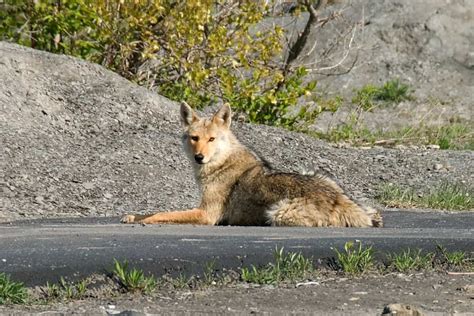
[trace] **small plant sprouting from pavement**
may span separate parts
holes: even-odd
[[[171,285],[174,289],[183,289],[189,287],[189,284],[192,282],[193,278],[189,278],[185,276],[182,272],[176,277],[171,277],[166,275],[162,277],[163,284],[167,284]]]
[[[400,272],[405,273],[409,271],[416,270],[426,270],[432,267],[434,255],[433,253],[422,254],[421,250],[416,251],[408,248],[400,253],[392,254],[388,256],[389,260],[388,268]]]
[[[414,190],[409,188],[405,189],[391,184],[382,185],[378,198],[383,203],[392,207],[424,207],[436,209],[457,210],[474,210],[474,190],[462,184],[457,184],[443,183],[433,188],[427,193],[418,193]]]
[[[351,242],[353,241],[347,241],[344,246],[344,251],[340,251],[336,249],[334,249],[337,255],[337,262],[339,265],[343,272],[354,275],[361,274],[369,270],[373,265],[373,255],[374,251],[372,246],[368,247],[363,247],[360,241]]]
[[[26,289],[22,283],[12,281],[9,276],[4,273],[0,273],[0,305],[7,304],[18,304],[25,303],[28,297],[28,294]]]
[[[473,258],[471,258],[463,251],[450,251],[445,247],[439,244],[437,246],[437,253],[438,257],[438,262],[442,265],[447,265],[448,268],[463,269],[470,270],[470,271],[474,270],[474,265]]]
[[[276,248],[274,254],[274,262],[268,264],[262,267],[257,267],[253,265],[249,268],[241,268],[241,279],[246,282],[250,283],[265,284],[276,284],[283,281],[292,281],[304,278],[304,276],[312,272],[314,268],[313,267],[312,260],[307,258],[300,253],[295,253],[291,252],[285,253],[283,247],[281,248]]]
[[[118,260],[114,260],[114,267],[113,274],[118,280],[120,284],[126,291],[133,292],[139,292],[148,293],[152,291],[156,288],[157,284],[156,279],[152,276],[146,277],[143,271],[138,269],[134,268],[130,270],[128,267],[128,263],[129,262],[125,261],[121,264]]]
[[[217,281],[218,277],[216,273],[216,263],[214,259],[213,261],[207,262],[204,268],[203,277],[203,281],[204,281],[206,285],[212,285],[216,284],[216,279]]]
[[[60,282],[61,290],[66,299],[80,299],[84,297],[87,290],[87,284],[88,284],[86,280],[82,280],[76,283],[77,284],[66,282],[61,276]]]
[[[83,299],[86,295],[88,280],[84,279],[76,283],[66,281],[62,276],[58,284],[52,283],[47,282],[45,287],[42,288],[42,295],[47,301],[60,300]]]
[[[43,288],[43,293],[45,297],[45,299],[49,301],[54,300],[60,298],[60,289],[58,285],[54,283],[51,283],[47,282],[45,288]]]

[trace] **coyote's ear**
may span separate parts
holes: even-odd
[[[191,107],[184,101],[181,102],[180,112],[182,121],[184,125],[184,126],[188,126],[199,119],[199,118]]]
[[[231,123],[231,109],[229,104],[225,103],[216,113],[213,117],[213,122],[223,125],[228,128],[230,127]]]

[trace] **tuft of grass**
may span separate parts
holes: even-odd
[[[355,104],[361,108],[366,111],[371,111],[374,107],[375,105],[374,100],[375,102],[375,97],[378,91],[378,87],[374,85],[368,84],[363,87],[359,90],[355,90],[356,94],[352,99],[352,103]]]
[[[454,123],[449,125],[437,126],[427,126],[421,125],[417,127],[408,127],[397,131],[393,131],[385,133],[375,133],[377,139],[392,139],[401,144],[405,143],[406,144],[427,145],[434,144],[440,146],[440,149],[467,150],[474,150],[474,129],[468,125],[460,123]]]
[[[128,264],[127,260],[122,263],[114,259],[114,268],[113,273],[120,283],[120,284],[126,291],[131,292],[137,292],[148,293],[152,291],[156,288],[157,284],[156,280],[153,276],[147,277],[145,276],[143,271],[135,268],[131,269],[128,268]]]
[[[390,184],[386,184],[381,187],[378,199],[383,203],[389,206],[396,207],[423,207],[435,209],[456,210],[474,210],[474,190],[461,184],[451,184],[446,182],[432,188],[426,193],[421,194],[410,188],[403,188]]]
[[[86,295],[88,281],[84,279],[76,283],[71,282],[67,282],[62,276],[58,284],[52,283],[47,282],[45,287],[42,288],[42,293],[44,297],[47,301],[60,300],[83,299]]]
[[[352,115],[348,121],[332,129],[325,133],[314,133],[308,131],[308,133],[322,139],[332,142],[338,142],[345,141],[357,146],[364,145],[389,145],[391,146],[400,144],[407,145],[437,145],[444,150],[474,150],[474,129],[467,125],[459,123],[441,126],[419,126],[403,128],[399,130],[387,131],[380,130],[376,131],[372,131],[363,125],[359,123],[356,115]]]
[[[389,261],[388,267],[396,271],[405,273],[406,272],[414,270],[426,270],[431,268],[433,260],[434,254],[430,253],[423,255],[421,250],[414,251],[408,248],[408,249],[399,254],[392,254],[388,255]]]
[[[50,301],[52,300],[59,299],[61,296],[61,292],[58,284],[52,283],[47,282],[45,288],[42,289],[44,295],[46,300]]]
[[[216,280],[218,279],[218,276],[216,272],[216,263],[214,259],[213,261],[207,262],[205,265],[203,273],[203,280],[206,285],[211,285],[216,284]]]
[[[397,103],[399,103],[405,100],[409,100],[413,99],[410,89],[409,85],[403,83],[398,79],[394,79],[386,82],[383,86],[378,88],[375,94],[375,99],[378,100],[387,101]]]
[[[9,276],[4,273],[0,273],[0,305],[7,304],[20,304],[25,303],[28,297],[27,291],[23,283],[15,282],[11,280]]]
[[[405,100],[409,100],[413,99],[409,86],[398,79],[394,79],[387,82],[381,86],[377,86],[370,84],[363,86],[360,90],[355,90],[356,94],[352,99],[352,103],[367,111],[371,111],[375,106],[377,101],[383,101],[387,103],[399,103]]]
[[[447,266],[449,268],[461,269],[465,269],[470,271],[474,270],[474,265],[473,258],[468,256],[467,252],[461,251],[448,251],[443,245],[437,244],[437,254],[439,258],[438,261],[439,264]]]
[[[343,272],[350,274],[356,275],[361,274],[367,271],[373,267],[373,255],[374,251],[372,247],[363,247],[360,241],[354,242],[350,241],[345,243],[344,247],[344,251],[340,251],[336,249],[334,249],[337,255],[337,262]]]
[[[189,287],[189,283],[193,280],[190,280],[193,278],[188,278],[182,273],[180,273],[176,278],[170,277],[164,278],[164,281],[169,284],[175,289],[183,289]]]
[[[295,253],[291,252],[285,253],[283,247],[279,249],[277,248],[274,253],[274,262],[262,267],[257,267],[253,265],[249,268],[241,268],[241,278],[244,282],[262,284],[275,284],[284,281],[294,281],[302,278],[314,270],[311,259],[306,258],[300,253]]]

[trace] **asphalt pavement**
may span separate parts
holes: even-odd
[[[439,243],[452,251],[459,250],[474,252],[474,212],[451,213],[435,212],[387,211],[383,213],[386,228],[319,228],[200,226],[182,225],[127,225],[118,223],[119,218],[78,218],[23,221],[0,224],[0,271],[9,274],[14,280],[21,281],[30,286],[59,281],[60,276],[73,281],[95,273],[107,273],[111,270],[114,258],[120,261],[127,260],[131,266],[139,268],[158,276],[165,273],[202,274],[204,267],[211,262],[220,270],[267,263],[271,261],[275,247],[282,247],[290,251],[299,251],[317,261],[325,262],[335,254],[333,248],[342,249],[345,242],[358,239],[365,245],[372,245],[376,251],[376,256],[380,259],[390,252],[400,251],[409,248],[433,251]]]

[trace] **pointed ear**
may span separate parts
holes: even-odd
[[[212,119],[215,123],[223,125],[228,128],[230,127],[231,123],[231,109],[229,104],[225,103],[216,113],[213,117]]]
[[[191,107],[184,101],[181,102],[180,112],[182,121],[185,127],[190,125],[194,122],[198,120],[199,120],[199,118]]]

